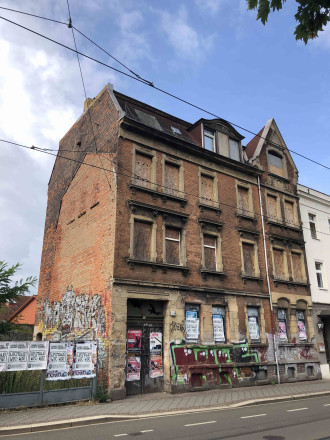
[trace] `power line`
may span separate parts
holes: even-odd
[[[0,9],[6,10],[24,15],[30,16],[57,23],[60,24],[67,25],[69,24],[58,20],[53,19],[42,16],[17,10],[1,6],[0,5]]]
[[[126,73],[90,56],[76,50],[64,44],[57,41],[26,27],[1,16],[0,18],[39,36],[65,48],[91,60],[99,64],[111,69],[128,77],[149,86],[162,93],[188,105],[205,113],[218,119],[221,119],[231,125],[232,125],[261,139],[267,140],[267,142],[275,146],[282,147],[281,145],[275,142],[268,140],[264,137],[258,133],[256,133],[237,124],[222,118],[218,115],[190,102],[156,86],[152,83],[147,82],[144,80]],[[294,154],[301,157],[322,167],[330,170],[330,167],[327,166],[291,149],[287,148],[287,150]]]
[[[30,147],[25,145],[10,141],[2,139],[0,139],[1,142],[7,143],[12,145],[39,152],[58,157],[84,165],[88,166],[116,174],[131,178],[133,177],[133,175],[107,169],[108,168],[101,167],[94,165],[81,161],[63,156],[46,151],[48,149],[42,149],[34,146]],[[236,206],[206,198],[195,194],[184,191],[177,191],[180,192],[198,199],[198,201],[202,199],[209,202],[217,203],[221,206],[224,206],[232,208],[236,210],[239,208]],[[250,213],[257,216],[262,217],[260,213],[251,210],[245,209],[245,212]],[[136,178],[142,182],[153,184],[149,179],[142,178],[138,176]],[[168,187],[164,185],[158,184],[156,185],[161,188],[173,190],[173,188]],[[320,231],[315,232],[325,235],[330,236],[330,234]],[[300,226],[304,229],[311,231],[311,229],[304,226]],[[90,154],[100,154],[99,150],[98,153],[90,152]],[[267,220],[268,216],[264,214],[263,217]],[[107,158],[112,162],[112,159]],[[280,222],[278,226],[281,226]],[[163,194],[166,196],[166,193]]]

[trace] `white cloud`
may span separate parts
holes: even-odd
[[[182,7],[179,9],[178,13],[173,14],[163,11],[159,11],[161,22],[161,28],[167,37],[168,39],[168,43],[172,46],[179,56],[183,57],[184,59],[198,62],[201,56],[209,51],[213,46],[215,36],[214,34],[206,36],[206,37],[199,35],[195,28],[188,23],[188,18],[186,9]]]
[[[216,14],[220,9],[224,1],[225,0],[195,0],[195,4],[202,10],[209,13]]]

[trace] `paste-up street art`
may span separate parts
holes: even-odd
[[[68,289],[62,299],[62,301],[53,301],[51,304],[48,299],[45,300],[40,313],[39,329],[46,335],[52,335],[52,340],[60,340],[67,339],[69,335],[74,337],[74,339],[78,338],[90,339],[104,335],[106,328],[106,323],[104,310],[101,297],[100,295],[95,294],[91,296],[87,294],[75,295],[74,289]]]

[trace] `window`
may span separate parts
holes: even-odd
[[[180,166],[170,162],[165,162],[164,179],[164,187],[165,185],[164,191],[169,194],[177,196],[178,195],[180,179]]]
[[[328,219],[328,223],[329,231],[330,233],[330,219]]]
[[[295,225],[296,224],[295,207],[294,202],[288,201],[287,200],[284,202],[285,212],[285,219],[287,223],[291,225]]]
[[[278,198],[275,196],[271,195],[267,195],[267,211],[269,219],[274,220],[279,220],[278,209]]]
[[[214,131],[208,130],[209,129],[204,129],[204,148],[210,151],[215,151],[215,135]]]
[[[214,184],[215,178],[212,176],[204,174],[201,174],[201,182],[200,180],[201,186],[200,191],[201,197],[201,203],[213,206],[215,201],[217,200],[217,194],[215,194],[214,188]]]
[[[311,236],[313,239],[317,239],[316,224],[316,216],[313,214],[308,213],[309,224],[310,228]]]
[[[292,272],[293,280],[297,282],[304,282],[305,280],[303,262],[303,256],[301,252],[291,252]]]
[[[229,139],[229,155],[231,159],[238,161],[240,161],[239,143],[235,140],[231,139]]]
[[[180,265],[181,263],[181,230],[173,227],[166,226],[165,233],[165,259],[166,263]]]
[[[213,327],[214,341],[217,342],[226,342],[226,330],[225,326],[226,318],[225,307],[221,306],[212,306],[212,315]]]
[[[153,226],[151,222],[142,221],[134,219],[134,229],[133,252],[133,258],[138,260],[149,261],[151,260],[151,246],[152,228]]]
[[[273,247],[273,257],[274,275],[275,279],[287,279],[286,261],[284,249]]]
[[[216,271],[218,266],[217,261],[217,237],[210,235],[204,234],[203,237],[204,263],[205,269],[212,270]]]
[[[244,215],[251,216],[253,212],[250,212],[249,205],[249,188],[241,186],[237,186],[238,204],[238,210],[239,214]]]
[[[277,314],[278,319],[278,323],[279,335],[280,341],[286,341],[288,340],[287,323],[287,313],[286,309],[278,309]]]
[[[256,276],[256,252],[255,245],[251,243],[244,242],[242,243],[243,261],[243,269],[244,275],[251,276]]]
[[[171,129],[174,134],[178,134],[181,135],[181,133],[180,129],[179,129],[176,127],[171,126]]]
[[[323,278],[322,271],[323,264],[320,262],[315,262],[316,275],[317,279],[317,283],[319,288],[324,288]]]
[[[268,154],[269,171],[273,173],[281,176],[284,177],[283,163],[283,159],[281,155],[276,152],[272,151],[269,151]]]
[[[298,311],[297,309],[296,315],[298,331],[298,336],[300,340],[307,340],[306,326],[305,323],[305,314],[303,310]]]
[[[257,307],[249,307],[251,306],[247,307],[248,317],[249,334],[251,342],[252,341],[260,341],[259,317],[259,311]]]
[[[185,309],[185,335],[187,342],[199,342],[200,334],[200,306],[193,304],[186,304]]]

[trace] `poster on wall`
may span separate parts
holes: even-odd
[[[300,320],[297,321],[298,329],[298,335],[299,339],[304,340],[308,339],[307,338],[306,330],[304,321]]]
[[[150,332],[150,353],[161,353],[162,349],[162,333],[160,332]]]
[[[127,332],[127,351],[130,352],[137,352],[141,350],[142,334],[142,330],[130,330],[130,328]]]
[[[253,340],[259,340],[260,336],[259,331],[259,326],[257,320],[257,318],[253,316],[251,316],[248,318],[249,326],[249,331],[250,339]]]
[[[195,311],[190,311],[186,310],[186,315],[185,328],[186,338],[190,340],[198,340],[199,336],[199,319],[197,316],[197,312]]]
[[[73,352],[73,342],[50,342],[49,349],[49,361],[46,376],[46,380],[63,380],[70,379],[72,374]]]
[[[75,346],[75,352],[73,365],[72,370],[72,377],[77,379],[82,378],[91,378],[96,376],[97,350],[97,341],[87,341],[85,342],[77,342]]]
[[[139,356],[131,356],[127,358],[127,368],[126,379],[127,381],[131,381],[140,380],[141,362],[141,357]]]
[[[43,370],[47,368],[48,355],[49,343],[48,341],[37,341],[33,342],[30,342],[29,352],[28,357],[28,361],[27,370]]]
[[[278,322],[279,330],[279,336],[280,340],[287,340],[287,336],[286,323],[282,321],[280,321]]]
[[[29,342],[25,341],[20,342],[9,342],[8,351],[8,355],[6,371],[19,371],[26,370],[28,362]]]
[[[213,323],[214,337],[214,341],[219,342],[225,342],[225,336],[224,325],[223,316],[214,314],[213,317]]]
[[[8,358],[8,354],[9,342],[4,342],[0,341],[0,372],[6,370]]]
[[[164,376],[163,375],[162,356],[163,355],[151,355],[150,358],[150,378],[155,378]]]

